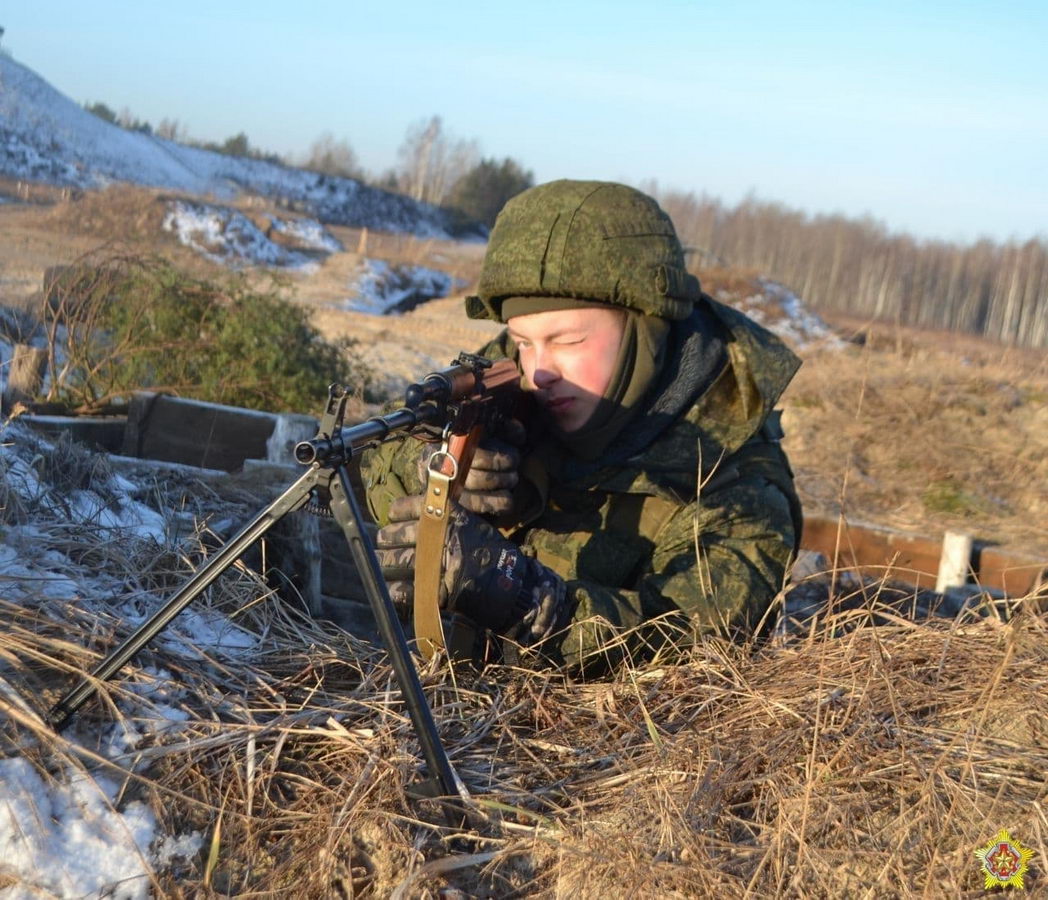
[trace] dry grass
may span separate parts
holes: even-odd
[[[179,244],[177,238],[162,228],[167,195],[155,190],[126,185],[114,185],[103,191],[38,190],[29,203],[0,205],[0,304],[34,308],[38,305],[46,271],[51,266],[73,264],[89,254],[123,252],[146,255],[153,253],[162,254],[186,270],[202,277],[213,276],[221,268]],[[5,189],[0,181],[0,193]]]
[[[0,197],[15,203],[25,203],[37,205],[49,205],[67,200],[82,193],[81,189],[55,186],[43,183],[22,180],[0,175]]]
[[[865,345],[842,352],[809,355],[784,398],[786,443],[808,510],[832,514],[843,508],[849,516],[931,535],[949,527],[1010,546],[1017,551],[1048,557],[1048,359],[1045,355],[977,340],[864,323]]]
[[[423,238],[401,233],[391,233],[345,226],[330,226],[330,230],[343,244],[347,252],[358,253],[362,256],[384,260],[393,264],[430,267],[444,271],[465,285],[474,285],[479,276],[485,245],[482,241],[464,242],[430,238]]]
[[[716,298],[721,296],[742,298],[759,291],[758,281],[760,274],[757,270],[719,265],[710,265],[701,268],[696,271],[703,291]]]
[[[162,223],[165,213],[163,197],[158,191],[129,185],[116,184],[99,191],[84,191],[65,202],[57,203],[49,212],[48,220],[55,230],[70,231],[96,238],[100,243],[117,241],[131,244],[144,241],[155,241],[156,237],[163,234]]]
[[[626,668],[610,681],[577,685],[561,675],[508,669],[424,672],[424,682],[453,764],[473,794],[479,829],[468,835],[441,825],[435,809],[414,805],[404,790],[416,777],[418,750],[388,667],[376,649],[323,624],[300,619],[270,598],[250,571],[231,570],[206,601],[261,636],[260,651],[239,659],[163,640],[88,709],[68,736],[57,736],[36,717],[76,675],[114,645],[115,616],[86,615],[75,603],[49,600],[32,610],[4,605],[0,613],[4,753],[19,746],[41,771],[60,777],[65,764],[115,773],[125,782],[120,800],[144,799],[169,835],[200,829],[206,839],[200,856],[157,875],[157,893],[166,896],[430,897],[434,896],[685,897],[718,895],[787,897],[975,895],[981,884],[973,851],[1004,826],[1038,852],[1028,885],[1043,891],[1043,853],[1048,844],[1048,618],[1020,601],[1012,619],[914,625],[884,613],[892,625],[865,626],[874,603],[830,619],[805,636],[758,647],[708,639],[682,660]],[[136,583],[158,589],[184,578],[189,560],[176,554],[134,555],[85,533],[61,536],[110,569],[135,573]],[[118,728],[150,732],[157,689],[164,702],[187,710],[190,719],[153,734],[118,761],[106,761],[102,748]]]

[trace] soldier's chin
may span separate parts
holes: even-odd
[[[555,411],[551,412],[554,421],[559,429],[566,434],[575,432],[581,429],[592,416],[592,411],[582,410],[573,405],[570,409],[565,409],[560,415]]]

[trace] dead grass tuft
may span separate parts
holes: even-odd
[[[698,269],[696,273],[704,292],[718,299],[730,298],[735,299],[742,299],[760,291],[759,272],[755,269],[718,265],[709,265]]]

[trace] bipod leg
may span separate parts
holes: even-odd
[[[455,825],[461,827],[469,818],[459,799],[458,782],[441,741],[417,671],[411,658],[404,632],[391,599],[374,549],[363,529],[361,511],[344,468],[340,466],[330,485],[331,509],[346,537],[352,557],[360,576],[396,677],[431,777],[415,787],[415,794],[440,799],[454,812]]]
[[[320,480],[320,469],[312,466],[279,497],[266,507],[185,583],[182,588],[103,660],[50,710],[48,717],[58,731],[64,728],[71,718],[97,691],[99,682],[108,680],[158,635],[171,620],[205,590],[248,549],[250,545],[264,534],[286,514],[302,507],[308,500],[312,489]]]

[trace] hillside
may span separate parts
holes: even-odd
[[[443,237],[449,224],[443,211],[395,194],[369,187],[355,180],[318,174],[259,160],[236,157],[175,143],[150,134],[128,131],[94,116],[50,86],[43,78],[5,54],[0,54],[0,175],[8,179],[95,190],[117,181],[227,199],[252,193],[326,222]]]

